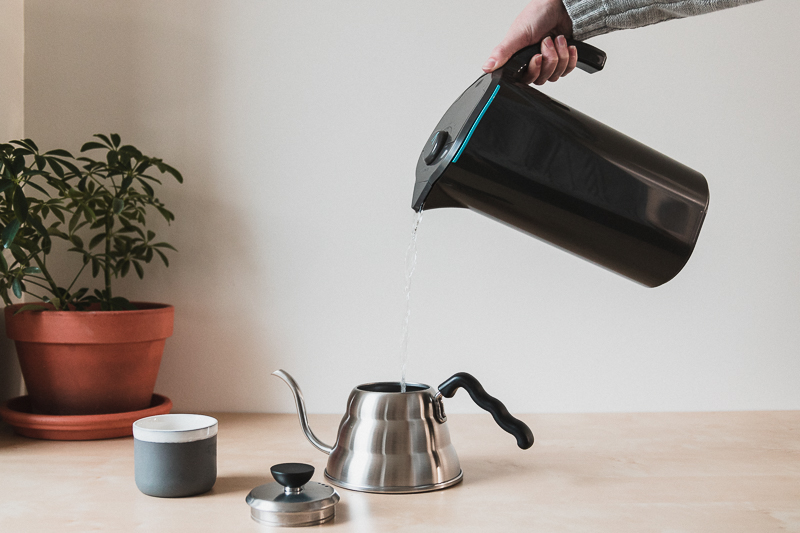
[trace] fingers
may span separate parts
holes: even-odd
[[[488,58],[482,67],[483,72],[491,72],[504,65],[515,52],[535,42],[530,40],[530,34],[524,31],[517,31],[513,26],[512,28],[501,43],[493,49]]]
[[[575,46],[568,46],[569,55],[569,59],[567,67],[561,77],[563,77],[570,73],[575,69],[577,64],[578,56],[577,50]]]
[[[541,43],[541,53],[534,56],[531,60],[523,81],[537,85],[543,85],[546,81],[554,82],[570,73],[577,67],[577,49],[573,46],[568,46],[566,39],[562,34],[554,39],[548,35]],[[505,64],[514,52],[528,44],[520,45],[522,38],[516,38],[508,39],[496,47],[492,52],[482,68],[484,72],[491,72]]]
[[[554,82],[558,80],[565,72],[569,62],[569,48],[564,36],[561,35],[555,38],[554,45],[557,59],[557,63],[553,73],[548,79],[549,81]]]
[[[559,36],[555,41],[549,36],[542,41],[542,67],[538,77],[534,80],[533,84],[541,85],[548,81],[555,82],[561,76],[566,69],[569,61],[569,51],[563,36]]]

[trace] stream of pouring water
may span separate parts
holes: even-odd
[[[409,324],[411,308],[410,307],[410,290],[412,277],[416,266],[417,258],[417,239],[418,229],[422,220],[423,214],[422,206],[416,214],[412,230],[411,241],[407,249],[405,264],[405,287],[406,309],[402,331],[401,351],[400,355],[401,359],[401,376],[400,387],[402,393],[406,392],[406,369],[408,357]]]

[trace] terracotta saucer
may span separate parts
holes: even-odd
[[[13,398],[0,407],[0,418],[12,426],[17,434],[27,437],[50,440],[95,440],[131,436],[133,422],[143,417],[169,413],[173,405],[171,399],[158,394],[153,394],[150,407],[142,410],[110,414],[65,416],[36,414],[30,412],[30,400],[28,396]]]

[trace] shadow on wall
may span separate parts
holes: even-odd
[[[160,301],[176,306],[175,333],[167,342],[156,391],[174,400],[176,410],[229,409],[245,401],[236,396],[253,390],[253,360],[269,359],[270,348],[261,340],[274,337],[249,313],[265,290],[251,281],[269,278],[265,266],[252,259],[252,240],[265,241],[264,231],[241,210],[243,177],[232,170],[224,147],[226,122],[224,111],[225,34],[218,29],[226,21],[226,3],[169,2],[114,3],[69,1],[54,3],[31,0],[26,3],[26,134],[46,148],[63,147],[74,151],[95,132],[118,132],[124,140],[180,169],[186,181],[182,186],[167,180],[157,195],[177,217],[171,228],[156,214],[150,217],[159,239],[173,244],[180,252],[169,255],[170,268],[154,263],[146,268],[143,283],[134,274],[117,283],[114,291],[133,300]],[[97,286],[89,276],[81,284]],[[247,287],[235,285],[242,280],[251,280]]]
[[[0,319],[0,403],[4,402],[9,399],[20,395],[22,386],[21,374],[13,341],[7,338],[5,332],[5,321]]]

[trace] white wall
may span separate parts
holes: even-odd
[[[410,205],[416,159],[432,128],[451,102],[480,74],[479,67],[525,2],[521,0],[368,2],[190,1],[26,1],[26,132],[42,145],[76,150],[94,132],[112,132],[179,167],[187,179],[183,187],[169,182],[161,197],[177,212],[176,224],[158,230],[179,248],[169,269],[150,268],[144,284],[122,283],[132,298],[172,302],[177,308],[175,336],[169,340],[156,390],[173,398],[178,410],[291,411],[289,390],[269,372],[282,367],[299,379],[312,412],[342,412],[349,389],[360,382],[399,379],[399,345],[404,306],[404,259],[413,217]],[[437,384],[456,371],[470,371],[516,412],[800,409],[800,276],[800,216],[795,206],[800,190],[797,170],[800,69],[791,52],[799,47],[800,4],[794,0],[768,0],[733,10],[592,39],[610,57],[605,72],[590,76],[579,72],[543,91],[706,174],[712,191],[711,208],[694,255],[678,278],[659,289],[646,289],[466,210],[437,210],[426,214],[419,234],[419,260],[413,285],[409,379]],[[449,412],[476,411],[463,392],[448,403]]]
[[[0,0],[0,142],[4,143],[10,140],[22,137],[24,133],[24,107],[23,103],[24,91],[24,0]],[[20,372],[13,343],[5,337],[5,322],[0,320],[0,403],[19,394],[21,382]]]

